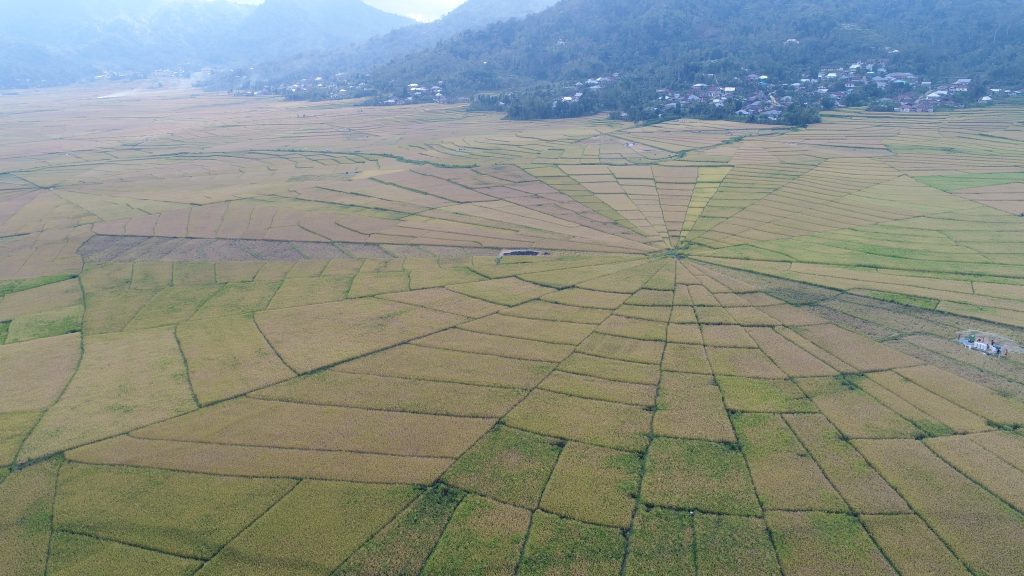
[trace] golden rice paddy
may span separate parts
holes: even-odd
[[[598,118],[524,124],[448,106],[373,108],[164,92],[111,100],[81,88],[0,95],[0,565],[13,574],[569,575],[1020,574],[1024,536],[1024,359],[984,357],[954,342],[958,330],[988,330],[1024,342],[1024,109],[1012,107],[923,115],[880,115],[847,109],[799,132],[739,123],[683,121],[640,127]],[[549,255],[495,258],[505,248],[533,248]]]

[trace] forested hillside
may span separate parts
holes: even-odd
[[[555,4],[557,0],[468,0],[437,21],[404,26],[355,44],[340,44],[283,58],[256,61],[239,69],[220,72],[206,86],[216,89],[233,89],[293,82],[301,78],[331,77],[340,72],[345,75],[362,74],[400,58],[435,47],[439,43],[466,31],[481,30],[491,24],[518,18],[541,11]],[[316,99],[326,97],[322,91],[317,91],[309,97]]]
[[[618,72],[668,85],[701,81],[707,74],[732,75],[752,71],[775,78],[798,78],[828,64],[884,57],[896,68],[938,77],[969,75],[982,80],[1024,77],[1024,4],[1016,0],[977,0],[970,2],[947,0],[909,0],[897,3],[884,0],[722,0],[707,2],[694,0],[564,0],[550,9],[522,20],[498,23],[483,30],[465,33],[417,56],[396,61],[378,71],[379,83],[396,87],[411,79],[444,79],[450,91],[490,90],[577,79]]]

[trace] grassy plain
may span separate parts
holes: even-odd
[[[18,574],[554,575],[1017,574],[1024,563],[1024,361],[969,353],[953,340],[957,330],[976,329],[1024,342],[1024,129],[1024,109],[1008,107],[928,115],[880,115],[847,109],[799,132],[741,123],[681,121],[640,127],[599,118],[519,124],[449,106],[372,108],[142,89],[116,99],[98,86],[0,95],[0,554],[3,568]],[[550,256],[494,258],[503,248],[538,248]]]

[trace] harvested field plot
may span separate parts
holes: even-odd
[[[843,574],[1015,575],[1024,564],[1024,361],[1017,352],[994,358],[959,345],[956,334],[971,330],[1024,344],[1024,130],[1024,109],[1008,105],[949,113],[881,115],[848,107],[805,129],[691,120],[640,126],[599,117],[515,124],[456,105],[374,107],[230,97],[187,90],[140,88],[134,98],[101,99],[100,84],[4,95],[0,129],[0,384],[0,572],[30,576],[96,574],[482,575],[739,576]],[[496,256],[511,248],[537,250],[538,256]]]

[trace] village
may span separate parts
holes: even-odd
[[[816,75],[802,78],[795,82],[779,82],[763,74],[751,73],[726,83],[711,77],[684,90],[658,89],[655,100],[644,111],[645,117],[686,116],[736,117],[746,120],[772,123],[781,121],[787,109],[793,105],[817,104],[824,110],[863,105],[874,112],[929,112],[989,105],[1001,100],[1024,95],[1023,89],[991,88],[979,86],[970,78],[958,78],[949,82],[937,83],[908,72],[889,71],[884,61],[860,61],[847,65],[821,68]],[[615,77],[588,79],[585,85],[577,83],[576,88],[599,89]],[[573,94],[562,97],[562,102],[576,102],[583,94],[578,90]]]
[[[787,122],[786,112],[795,108],[809,108],[826,110],[866,106],[870,111],[885,112],[923,113],[988,105],[1010,98],[1024,96],[1024,89],[984,86],[970,78],[959,78],[938,82],[907,72],[890,70],[885,60],[865,60],[843,65],[825,67],[794,82],[781,81],[764,74],[753,72],[724,81],[713,75],[686,88],[661,88],[656,90],[645,105],[631,114],[623,110],[617,112],[617,118],[638,121],[667,119],[678,117],[697,117],[771,123]],[[279,96],[292,100],[339,100],[364,98],[367,105],[388,106],[433,103],[442,104],[471,102],[468,98],[450,96],[441,80],[429,83],[409,82],[401,89],[383,94],[363,77],[353,78],[339,72],[332,76],[318,76],[285,83],[252,83],[231,93],[246,96]],[[552,109],[573,107],[619,82],[621,77],[618,72],[607,75],[582,79],[554,94],[550,101]],[[595,112],[585,106],[586,113]]]

